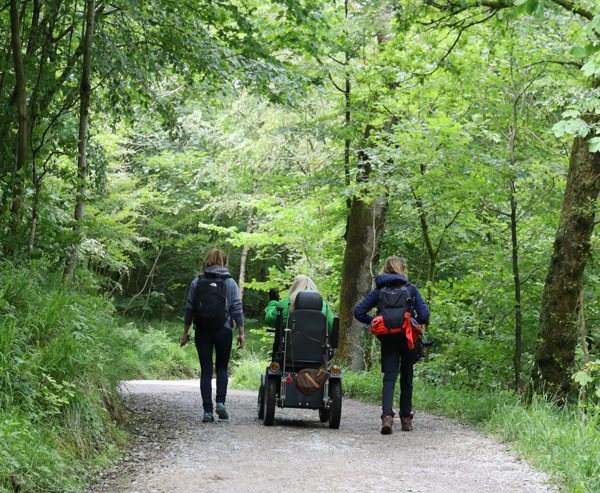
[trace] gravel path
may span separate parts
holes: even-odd
[[[149,493],[238,492],[248,493],[269,492],[425,492],[429,493],[478,492],[557,492],[548,482],[548,478],[515,457],[508,447],[450,419],[422,413],[415,416],[413,432],[399,432],[386,436],[379,435],[379,406],[344,399],[340,430],[332,430],[318,421],[318,411],[276,408],[274,427],[266,427],[256,417],[256,392],[229,390],[228,397],[229,420],[203,424],[198,380],[180,381],[134,381],[123,384],[123,393],[135,416],[132,446],[123,461],[100,477],[97,484],[88,489],[90,493],[109,492]]]

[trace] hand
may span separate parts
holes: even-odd
[[[245,338],[245,336],[243,332],[239,334],[237,338],[237,348],[240,349],[244,346]]]
[[[180,339],[180,346],[182,347],[189,343],[190,339],[189,333],[185,332],[184,333]]]
[[[272,300],[279,301],[280,299],[280,294],[277,288],[271,288],[273,289],[269,290],[269,299]]]

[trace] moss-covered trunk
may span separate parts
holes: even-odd
[[[575,351],[578,340],[578,301],[583,285],[583,276],[590,249],[590,243],[593,230],[597,199],[600,189],[600,153],[589,153],[588,138],[576,138],[572,147],[566,188],[560,221],[555,240],[542,301],[538,341],[535,353],[532,374],[533,385],[536,390],[544,390],[565,398],[571,391],[571,373],[574,365]],[[599,117],[590,117],[587,123],[596,123]]]
[[[365,325],[353,319],[353,311],[356,304],[373,286],[374,266],[378,259],[378,249],[387,211],[387,201],[383,195],[373,200],[368,201],[357,197],[353,198],[349,217],[345,251],[342,272],[342,283],[339,312],[340,322],[340,348],[337,356],[354,370],[360,370],[364,368],[364,352],[361,341],[365,331]]]

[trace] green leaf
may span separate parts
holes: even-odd
[[[538,19],[542,19],[543,18],[545,9],[544,8],[544,2],[540,0],[541,1],[537,1],[537,4],[533,13],[534,18]]]
[[[586,57],[588,53],[587,52],[586,47],[579,45],[575,45],[577,46],[573,46],[570,50],[570,53],[573,57],[578,59],[582,59]]]
[[[595,137],[593,138],[592,138],[588,141],[589,145],[589,151],[593,153],[598,152],[600,152],[600,137]]]
[[[567,110],[562,113],[562,117],[563,119],[567,119],[578,118],[580,115],[580,111],[576,109],[571,109]]]
[[[589,126],[586,122],[578,118],[574,118],[576,119],[563,120],[559,122],[553,126],[553,130],[554,134],[558,137],[563,137],[566,135],[572,135],[580,137],[586,137],[589,133]]]
[[[598,52],[597,52],[591,56],[581,69],[585,75],[589,77],[593,77],[600,76],[600,57]]]
[[[579,371],[574,374],[572,378],[576,382],[582,387],[588,384],[589,383],[593,382],[593,378],[590,375],[583,371]]]
[[[590,23],[590,25],[591,29],[597,33],[600,33],[600,15],[596,15],[592,20]]]

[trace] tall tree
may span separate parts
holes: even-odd
[[[577,326],[580,292],[583,287],[583,276],[588,258],[598,192],[598,152],[590,152],[589,140],[595,137],[598,118],[594,113],[590,113],[577,122],[579,128],[585,128],[573,142],[569,164],[568,177],[559,227],[556,233],[551,261],[547,272],[545,288],[541,306],[537,349],[531,376],[534,388],[564,397],[570,394],[572,373],[577,342]],[[545,3],[540,0],[520,1],[518,7],[510,0],[474,0],[466,5],[448,0],[440,3],[432,2],[427,3],[444,12],[442,19],[452,18],[451,24],[459,28],[459,36],[465,31],[465,23],[486,22],[502,10],[514,9],[518,13],[543,15]],[[589,30],[593,38],[598,38],[600,28],[593,23],[595,14],[583,6],[564,0],[553,0],[548,7],[559,8],[583,20],[582,25],[589,21]],[[583,51],[586,73],[593,78],[600,75],[599,62],[592,49]],[[578,64],[574,61],[559,61],[566,66]],[[471,11],[464,17],[465,9]]]
[[[552,255],[546,278],[540,316],[539,340],[534,357],[535,365],[531,373],[535,389],[548,391],[563,397],[568,396],[571,390],[571,375],[574,368],[575,356],[575,349],[579,340],[580,314],[584,274],[591,246],[591,238],[595,223],[598,195],[600,191],[600,152],[590,152],[589,138],[597,134],[590,128],[589,134],[575,139],[572,147],[566,186],[560,221],[554,243]],[[589,114],[583,117],[591,125],[600,121],[599,115]]]
[[[21,46],[20,34],[21,30],[19,5],[17,0],[10,0],[11,46],[16,79],[14,93],[17,105],[18,117],[18,127],[16,145],[15,165],[12,175],[12,198],[11,215],[9,229],[9,236],[13,241],[18,235],[24,191],[27,160],[28,137],[26,95],[26,84]],[[10,253],[14,243],[4,243],[5,253]]]
[[[80,88],[79,140],[78,149],[78,167],[76,201],[74,217],[75,223],[73,228],[77,238],[71,250],[65,269],[65,274],[68,279],[72,277],[76,266],[80,243],[80,237],[82,230],[82,221],[84,213],[84,205],[88,172],[88,164],[87,157],[90,99],[92,91],[91,82],[92,50],[95,19],[96,13],[95,0],[87,0],[85,11],[85,27],[83,37],[83,61]]]

